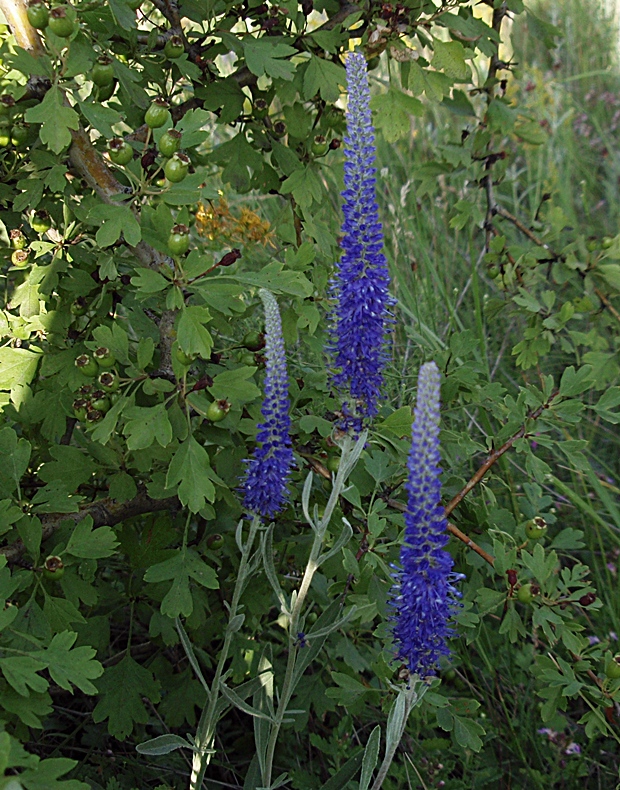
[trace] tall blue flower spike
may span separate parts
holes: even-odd
[[[452,572],[453,559],[444,548],[449,539],[446,532],[447,522],[441,501],[439,433],[440,415],[440,374],[435,362],[429,362],[420,367],[411,446],[408,462],[408,480],[406,486],[408,502],[405,518],[405,536],[400,556],[400,569],[396,572],[392,603],[397,612],[393,620],[393,633],[397,649],[397,658],[407,663],[410,673],[422,676],[432,674],[440,656],[450,654],[447,641],[454,633],[448,622],[458,607],[457,598],[461,596],[453,584],[465,576]]]
[[[388,293],[389,277],[386,259],[383,253],[383,237],[375,195],[376,178],[374,134],[369,103],[370,99],[366,61],[362,53],[354,52],[347,55],[346,66],[348,94],[347,133],[345,144],[343,225],[341,246],[343,253],[337,266],[332,288],[335,304],[332,315],[332,353],[336,371],[332,378],[333,384],[346,392],[349,399],[343,406],[348,423],[359,426],[364,418],[372,418],[377,412],[383,380],[383,372],[387,359],[386,348],[387,332],[392,321],[389,310],[394,301]]]
[[[266,371],[262,412],[263,421],[258,425],[257,446],[252,458],[247,461],[247,471],[241,487],[244,497],[244,507],[249,511],[271,519],[283,506],[287,493],[287,486],[293,459],[289,431],[290,425],[287,369],[280,314],[276,300],[269,291],[262,289],[258,292],[264,304],[265,316],[265,345]]]

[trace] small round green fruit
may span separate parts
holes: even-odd
[[[224,399],[211,402],[207,409],[206,416],[209,421],[216,423],[225,419],[230,409],[230,403]]]
[[[27,246],[28,242],[26,237],[20,229],[12,229],[9,234],[10,238],[11,246],[16,250],[24,250]]]
[[[321,135],[316,135],[313,140],[311,146],[311,151],[314,156],[322,156],[326,154],[329,149],[329,145],[325,136]]]
[[[43,234],[50,230],[52,223],[51,217],[48,212],[42,209],[43,210],[36,211],[32,216],[30,220],[30,224],[34,231],[39,234]]]
[[[94,358],[101,368],[112,368],[116,363],[116,359],[109,348],[103,346],[96,349],[93,353]]]
[[[540,515],[526,522],[525,529],[526,536],[530,540],[537,541],[542,539],[546,535],[548,528],[546,521]]]
[[[195,359],[194,355],[187,354],[176,344],[173,351],[176,359],[182,366],[189,367],[193,363]]]
[[[105,87],[111,84],[114,79],[114,68],[111,59],[104,55],[99,58],[92,68],[90,75],[92,82],[99,88]]]
[[[185,50],[182,38],[178,35],[172,35],[166,42],[164,48],[164,55],[169,59],[177,59],[183,54]]]
[[[49,20],[49,11],[46,5],[40,0],[30,0],[27,11],[28,20],[31,26],[36,29],[43,30],[48,26]]]
[[[189,248],[190,243],[189,228],[184,225],[180,224],[172,227],[168,240],[168,249],[172,256],[180,256],[185,254]]]
[[[224,538],[221,534],[218,533],[211,535],[207,538],[207,545],[209,549],[216,551],[222,548],[225,542]]]
[[[86,314],[87,310],[87,303],[85,297],[79,297],[71,304],[70,309],[70,313],[76,317],[80,317]]]
[[[172,183],[179,183],[184,180],[187,175],[189,170],[190,160],[185,154],[176,151],[171,158],[167,160],[164,166],[164,173],[168,181]]]
[[[104,414],[110,409],[111,403],[105,392],[101,390],[98,390],[93,393],[93,397],[90,403],[91,408],[103,412]]]
[[[249,331],[244,336],[242,343],[243,346],[250,351],[255,352],[262,350],[265,346],[265,338],[263,333],[256,331]]]
[[[151,128],[158,128],[165,125],[171,119],[168,102],[160,98],[152,103],[147,110],[144,119],[147,126]]]
[[[18,249],[13,251],[11,257],[11,261],[14,266],[18,268],[24,268],[28,265],[30,253],[29,249]]]
[[[121,138],[117,137],[108,141],[107,148],[109,157],[113,163],[122,166],[126,165],[133,159],[133,150],[131,146]]]
[[[531,604],[534,598],[534,593],[532,589],[532,583],[527,583],[529,584],[522,585],[517,592],[517,598],[521,603],[526,604]]]
[[[109,393],[118,391],[119,386],[119,377],[117,371],[113,369],[106,370],[101,373],[98,378],[98,384],[104,392]]]
[[[169,158],[173,156],[178,150],[180,146],[182,135],[180,132],[174,129],[167,129],[161,136],[157,145],[160,152],[164,157]]]
[[[605,673],[608,678],[614,680],[620,678],[620,654],[616,654],[607,664],[605,668]]]
[[[96,361],[87,354],[82,354],[75,359],[75,365],[82,375],[89,377],[93,377],[97,374],[99,367]]]
[[[54,555],[50,555],[45,560],[43,568],[43,576],[47,579],[58,581],[64,576],[65,571],[65,567],[61,557]]]
[[[71,36],[75,30],[75,24],[70,16],[68,7],[60,5],[53,8],[50,12],[48,28],[55,35],[62,38],[67,38]]]

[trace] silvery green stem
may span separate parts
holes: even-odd
[[[310,554],[297,595],[293,594],[293,599],[288,629],[288,656],[286,670],[274,723],[271,728],[265,759],[265,774],[263,778],[263,785],[268,788],[271,783],[273,760],[279,732],[295,687],[293,680],[298,650],[297,631],[302,610],[314,575],[319,565],[319,559],[324,539],[331,517],[348,478],[364,448],[368,432],[364,432],[356,441],[348,436],[341,443],[342,455],[338,471],[322,518],[317,521],[310,517],[307,499],[309,498],[310,485],[308,481],[304,489],[304,511],[308,520],[314,531],[314,538]]]
[[[233,636],[237,629],[231,627],[239,606],[239,601],[246,585],[251,552],[260,523],[260,518],[254,515],[246,543],[243,545],[240,564],[230,606],[228,623],[211,688],[207,705],[203,710],[197,729],[195,738],[196,750],[193,756],[192,769],[189,786],[190,790],[200,790],[206,769],[210,761],[211,754],[210,750],[214,739],[217,722],[217,709],[219,697],[220,682],[228,656],[230,646]]]
[[[370,790],[380,790],[388,772],[399,744],[402,739],[411,710],[420,703],[428,687],[427,685],[421,685],[420,679],[414,676],[409,687],[401,688],[389,714],[386,732],[386,746],[385,755],[373,784]]]

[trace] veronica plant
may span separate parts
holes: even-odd
[[[257,448],[248,463],[242,487],[245,508],[253,515],[247,540],[243,541],[243,521],[238,526],[236,538],[242,556],[229,609],[229,620],[211,688],[207,687],[200,673],[199,678],[206,687],[208,702],[200,718],[195,739],[190,788],[196,790],[202,786],[202,781],[212,753],[212,746],[218,719],[222,714],[221,693],[227,694],[224,669],[234,633],[242,626],[244,617],[241,613],[240,599],[252,574],[256,571],[259,554],[254,560],[252,552],[261,517],[271,518],[283,507],[287,493],[287,485],[293,458],[289,431],[290,425],[287,369],[280,314],[276,300],[269,291],[262,289],[258,292],[265,307],[265,345],[266,371],[262,412],[263,421],[258,425]],[[191,651],[191,645],[178,619],[177,628],[192,665],[196,670],[198,665]]]
[[[244,506],[250,511],[271,519],[282,507],[286,497],[288,480],[293,460],[289,431],[290,425],[287,369],[280,314],[276,300],[269,291],[262,289],[258,292],[265,307],[265,346],[266,372],[264,388],[265,394],[262,409],[263,422],[259,424],[257,438],[258,446],[248,464],[245,479],[243,483]]]
[[[397,648],[397,657],[407,663],[411,674],[425,675],[433,672],[440,656],[449,654],[447,640],[453,633],[449,621],[456,608],[457,591],[453,583],[463,576],[452,573],[453,561],[451,556],[444,548],[448,541],[447,522],[441,500],[439,435],[440,375],[435,362],[423,364],[420,370],[410,452],[408,460],[408,479],[407,483],[408,503],[405,515],[405,536],[400,556],[401,568],[396,574],[394,635]]]
[[[335,301],[332,318],[333,326],[332,354],[336,370],[332,379],[335,386],[347,392],[344,410],[349,422],[360,424],[362,418],[372,418],[377,412],[386,361],[386,338],[391,321],[389,308],[393,301],[388,292],[389,276],[386,259],[383,253],[383,237],[375,195],[376,178],[374,132],[371,120],[369,84],[365,56],[358,52],[348,54],[346,65],[348,96],[347,129],[345,144],[343,225],[341,246],[343,253],[337,266],[332,291]]]

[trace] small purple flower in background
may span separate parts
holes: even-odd
[[[564,753],[565,755],[580,754],[581,752],[581,748],[579,744],[572,742],[565,748]]]
[[[454,634],[448,622],[458,606],[456,599],[460,596],[453,584],[465,576],[452,572],[453,559],[444,548],[448,541],[446,532],[447,522],[441,500],[439,436],[440,410],[440,375],[435,362],[423,364],[420,369],[406,488],[408,495],[408,504],[405,513],[405,536],[400,556],[400,568],[395,574],[395,585],[392,604],[397,609],[394,617],[393,634],[397,648],[397,658],[407,663],[410,673],[424,675],[432,673],[440,657],[450,653],[446,640]]]
[[[588,640],[591,647],[592,646],[600,643],[601,640],[596,636],[592,635],[587,637]]]
[[[350,400],[343,404],[347,424],[359,426],[363,418],[372,418],[377,412],[387,355],[385,348],[391,318],[388,310],[394,301],[388,292],[389,276],[386,259],[383,253],[383,236],[375,193],[376,178],[374,134],[369,103],[370,99],[366,61],[363,53],[353,52],[347,56],[346,65],[348,94],[347,131],[345,146],[342,241],[343,254],[337,266],[332,292],[336,302],[332,315],[333,330],[332,353],[336,371],[332,379],[335,386],[346,391]]]
[[[250,511],[271,519],[282,507],[286,497],[288,480],[293,460],[289,431],[290,425],[288,387],[288,380],[280,314],[276,300],[269,291],[261,289],[259,293],[265,308],[265,345],[266,371],[262,412],[263,421],[258,425],[257,447],[252,458],[247,462],[247,472],[241,488],[244,496],[244,507]]]

